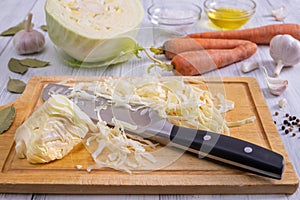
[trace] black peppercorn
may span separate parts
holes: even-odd
[[[285,130],[285,126],[282,126],[281,129],[284,130]],[[300,131],[300,128],[299,129]]]
[[[288,134],[289,132],[289,130],[287,128],[285,131],[285,134]]]

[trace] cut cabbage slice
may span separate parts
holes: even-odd
[[[139,0],[131,0],[129,1],[119,0],[47,0],[45,6],[47,27],[49,36],[55,45],[63,50],[67,54],[77,61],[71,60],[70,63],[78,65],[82,62],[87,63],[83,67],[96,66],[101,66],[123,62],[132,57],[138,47],[137,43],[133,38],[144,16],[143,6]]]
[[[95,132],[98,131],[97,127],[86,114],[79,109],[79,107],[66,97],[61,95],[53,95],[49,99],[22,124],[16,131],[15,137],[16,147],[16,153],[19,158],[26,158],[31,163],[46,163],[54,160],[63,158],[66,155],[72,150],[74,146],[81,142],[89,131]]]

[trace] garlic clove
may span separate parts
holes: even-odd
[[[270,92],[274,95],[278,96],[282,94],[286,89],[288,84],[289,83],[285,80],[286,81],[279,83],[281,84],[277,84],[269,83],[268,85]]]
[[[287,104],[287,100],[284,98],[282,99],[278,102],[278,106],[281,108],[284,108]]]
[[[286,9],[284,5],[281,5],[279,8],[275,9],[272,10],[272,15],[275,19],[277,21],[283,21],[286,17]]]
[[[243,62],[241,68],[241,69],[243,73],[247,73],[259,68],[260,67],[258,62]]]
[[[22,30],[16,33],[13,39],[13,43],[16,50],[19,54],[30,54],[39,52],[43,50],[45,44],[45,40],[44,35],[39,32],[35,30],[32,30],[31,27],[32,14],[30,13],[28,16],[27,25],[25,30]]]
[[[269,77],[267,71],[265,67],[263,67],[264,72],[266,81],[267,83],[268,88],[271,94],[278,96],[282,94],[287,88],[288,84],[288,80],[281,79],[277,78]]]

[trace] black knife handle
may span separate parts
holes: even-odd
[[[202,157],[207,157],[223,162],[242,168],[261,175],[277,179],[281,179],[284,167],[284,161],[283,156],[275,152],[248,142],[232,137],[207,131],[191,129],[183,127],[174,126],[171,131],[170,140],[177,145],[179,145],[182,149],[186,148],[186,150],[197,154]]]

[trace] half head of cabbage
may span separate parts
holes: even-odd
[[[132,0],[128,1],[122,0],[61,0],[47,0],[45,6],[47,27],[49,36],[53,43],[72,59],[67,59],[70,65],[87,67],[104,66],[124,62],[131,58],[136,52],[138,46],[134,38],[137,32],[139,26],[144,16],[144,10],[140,0]]]

